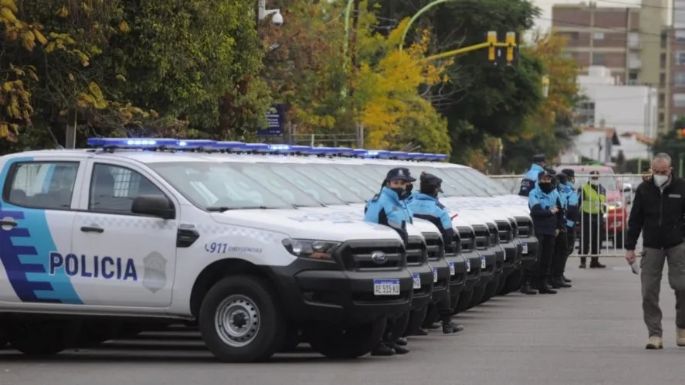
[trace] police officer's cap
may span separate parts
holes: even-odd
[[[388,182],[396,180],[403,180],[407,182],[413,182],[417,180],[411,176],[409,169],[405,168],[393,168],[387,173],[386,180]]]
[[[538,174],[538,180],[542,179],[543,177],[547,177],[554,178],[554,173],[551,172],[554,171],[546,168]]]
[[[420,176],[420,180],[421,190],[428,189],[433,189],[438,192],[443,192],[442,188],[441,190],[442,179],[430,173],[422,172]]]
[[[572,169],[563,169],[561,172],[569,178],[574,178],[575,176],[575,171]]]
[[[535,154],[532,159],[534,163],[546,162],[546,158],[544,154]]]

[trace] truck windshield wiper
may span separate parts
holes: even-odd
[[[231,208],[223,206],[218,206],[220,207],[207,207],[206,210],[210,212],[224,212],[230,210],[231,210]]]

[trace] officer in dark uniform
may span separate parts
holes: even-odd
[[[544,154],[535,154],[532,159],[533,163],[522,179],[520,188],[519,195],[523,196],[528,197],[530,192],[534,189],[536,184],[538,180],[538,175],[545,170],[545,165],[546,163]]]
[[[538,183],[534,189],[530,192],[529,199],[529,206],[536,236],[539,241],[540,247],[536,278],[537,290],[542,294],[556,294],[556,291],[549,287],[547,281],[550,274],[552,260],[554,255],[556,238],[559,234],[563,226],[563,216],[561,208],[560,197],[557,190],[554,186],[552,173],[546,170],[540,173]]]
[[[411,194],[411,183],[415,181],[407,168],[394,168],[387,173],[381,191],[368,202],[365,209],[365,221],[389,226],[398,232],[404,243],[408,244],[408,234],[406,228],[407,224],[412,222],[413,215],[407,205],[407,200]],[[388,319],[388,324],[382,341],[372,351],[372,355],[384,355],[405,354],[410,351],[403,345],[407,342],[401,339],[402,335],[406,329],[409,315],[405,314],[400,317]]]
[[[573,170],[566,169],[557,175],[558,184],[557,188],[560,198],[560,203],[564,218],[564,224],[555,241],[555,252],[552,264],[551,278],[549,282],[553,289],[571,287],[570,283],[564,278],[564,272],[568,257],[572,251],[572,246],[575,240],[574,232],[575,222],[578,214],[578,197],[572,182],[574,175]]]
[[[420,176],[420,191],[413,194],[409,203],[409,207],[412,212],[414,217],[427,220],[433,223],[440,231],[445,245],[454,243],[454,231],[450,215],[446,207],[441,204],[438,199],[438,193],[442,191],[441,187],[442,179],[434,175],[423,172]],[[454,324],[451,320],[451,315],[449,297],[437,305],[437,310],[441,317],[443,333],[448,334],[455,333],[464,329],[461,325]]]

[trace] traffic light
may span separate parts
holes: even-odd
[[[497,32],[495,31],[489,31],[487,34],[487,43],[489,43],[488,52],[488,61],[495,63],[497,57],[496,52],[496,45],[498,41]]]
[[[515,57],[515,50],[517,46],[516,41],[516,32],[507,32],[505,41],[506,45],[506,60],[507,64],[513,64]]]

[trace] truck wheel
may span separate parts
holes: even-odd
[[[262,280],[251,276],[235,276],[222,279],[213,286],[206,295],[202,302],[199,314],[199,327],[204,341],[211,352],[215,355],[218,360],[226,362],[249,362],[266,360],[282,347],[285,335],[286,322],[276,304],[276,299]]]
[[[27,355],[34,356],[45,356],[57,354],[67,347],[67,335],[71,335],[73,331],[69,329],[69,322],[54,320],[34,320],[22,319],[11,322],[8,332],[8,339],[12,347]]]
[[[505,291],[508,293],[514,292],[519,290],[521,286],[522,280],[523,270],[522,268],[513,272],[507,279],[505,286]]]
[[[382,318],[375,321],[350,327],[343,327],[331,325],[321,324],[312,325],[305,330],[312,348],[329,358],[348,359],[360,357],[370,352],[382,338],[386,323],[386,319]]]

